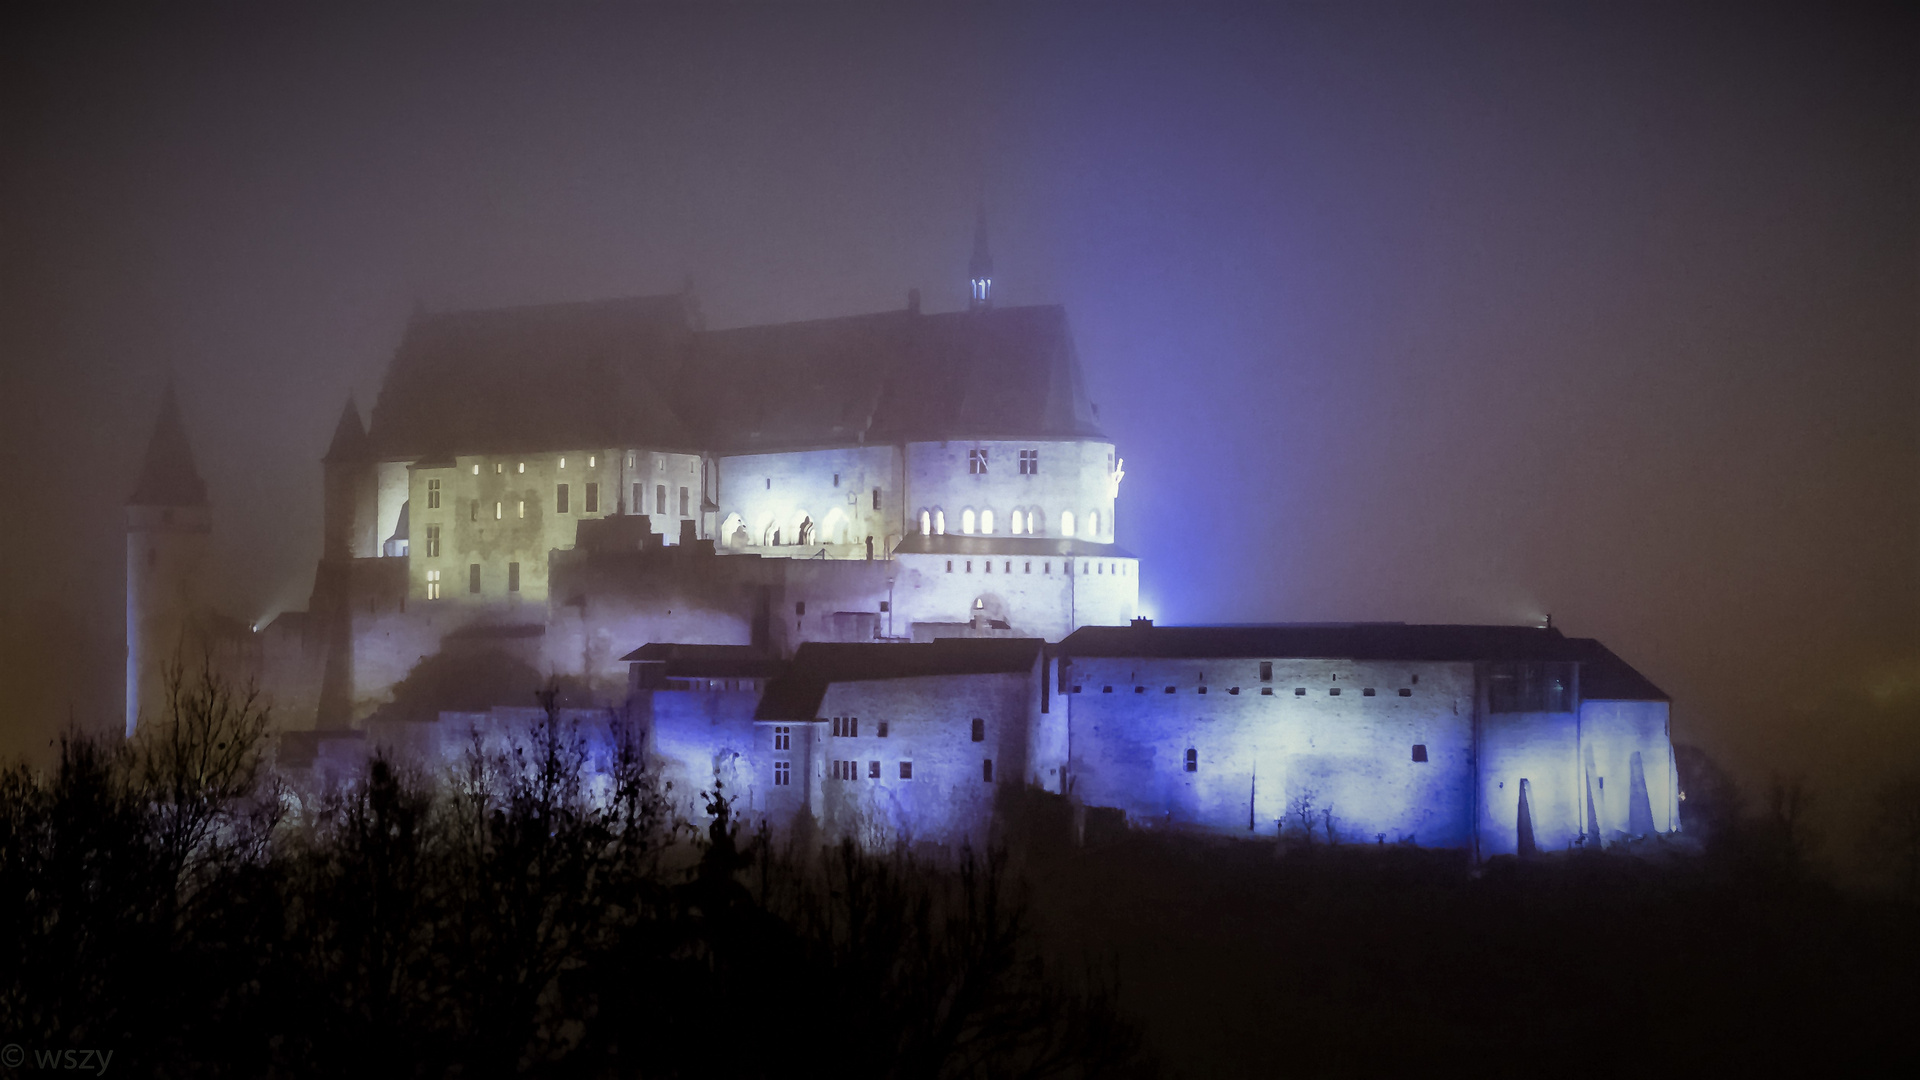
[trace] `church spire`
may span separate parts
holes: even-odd
[[[992,276],[992,262],[988,246],[986,219],[983,204],[977,214],[972,256],[969,269],[970,287],[970,310],[979,310],[991,307]]]
[[[129,505],[140,506],[173,507],[203,506],[207,504],[206,488],[197,470],[181,419],[173,384],[169,381],[164,394],[159,416],[148,446],[139,480],[129,500]]]
[[[366,448],[367,436],[353,394],[350,392],[328,449],[322,460],[328,462],[356,461],[363,457]]]

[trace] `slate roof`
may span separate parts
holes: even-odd
[[[1100,438],[1064,310],[1056,305],[931,314],[905,311],[713,331],[691,330],[683,297],[668,296],[422,316],[409,326],[373,412],[369,437],[374,453],[386,458],[634,445],[741,452],[956,438]]]
[[[355,399],[350,394],[339,419],[327,452],[322,460],[327,463],[357,461],[365,458],[368,447],[368,440]]]
[[[665,664],[664,674],[669,677],[718,678],[756,678],[771,677],[785,670],[787,663],[754,646],[668,643],[648,643],[622,657],[623,662],[647,662]]]
[[[1060,641],[1056,651],[1065,656],[1201,659],[1226,658],[1389,660],[1445,662],[1555,661],[1582,663],[1582,697],[1597,700],[1666,700],[1668,695],[1595,640],[1566,638],[1558,629],[1525,626],[1435,625],[1391,623],[1171,627],[1156,626],[1084,627]]]
[[[825,692],[831,683],[940,676],[1031,672],[1046,646],[1042,639],[1004,639],[941,639],[927,644],[804,643],[796,653],[788,672],[770,683],[758,705],[756,720],[808,720],[816,718]]]
[[[147,449],[138,481],[128,501],[128,505],[185,507],[207,505],[207,490],[196,466],[180,415],[173,387],[169,384],[165,391],[159,415]]]

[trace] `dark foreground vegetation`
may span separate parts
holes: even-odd
[[[1230,842],[1121,830],[1074,844],[1066,805],[1031,793],[1010,802],[1011,826],[992,854],[918,858],[741,834],[722,791],[709,792],[710,826],[676,823],[631,733],[617,734],[610,770],[589,783],[584,741],[551,719],[502,752],[476,745],[453,770],[429,775],[377,758],[359,781],[323,797],[296,797],[263,763],[265,717],[248,699],[207,677],[175,692],[173,723],[153,725],[129,745],[70,737],[46,773],[15,766],[0,777],[0,1039],[28,1052],[112,1050],[111,1074],[215,1076],[464,1075],[658,1076],[1395,1075],[1460,1072],[1513,1075],[1829,1072],[1912,1059],[1920,933],[1912,893],[1872,898],[1843,894],[1812,869],[1799,796],[1786,788],[1749,809],[1724,782],[1698,777],[1706,842],[1471,866],[1457,853],[1326,843]]]

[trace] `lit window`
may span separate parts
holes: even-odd
[[[588,462],[590,468],[597,467],[597,455],[590,455]]]
[[[585,485],[585,496],[584,513],[597,513],[599,500],[598,493],[598,484],[590,482]]]
[[[631,450],[626,452],[625,464],[627,468],[631,469],[635,467],[636,459],[635,452]]]
[[[524,519],[526,515],[526,504],[524,500],[519,500],[517,503],[517,509],[518,517]]]
[[[429,525],[426,529],[426,557],[438,557],[440,549],[440,525]]]
[[[520,563],[511,561],[508,565],[508,592],[513,593],[520,591]]]
[[[785,726],[777,726],[773,729],[774,737],[774,750],[786,750],[791,748],[791,739],[790,728]]]
[[[1009,526],[1011,535],[1021,535],[1023,531],[1023,517],[1022,512],[1016,509],[1010,513]]]
[[[992,534],[994,531],[994,515],[992,509],[986,509],[981,512],[980,523],[980,531],[984,534]]]
[[[481,590],[481,564],[470,564],[469,581],[469,593],[478,594]]]
[[[556,512],[564,514],[569,512],[569,490],[567,484],[558,484],[556,490]]]
[[[1023,475],[1034,475],[1038,473],[1037,449],[1024,449],[1019,452],[1019,472]]]
[[[524,474],[525,470],[525,463],[520,461],[517,465],[517,473]]]
[[[441,501],[441,484],[438,478],[427,480],[427,509],[440,509]]]
[[[983,475],[988,473],[988,451],[984,448],[974,448],[969,450],[969,474]]]
[[[934,512],[934,532],[941,535],[945,535],[945,528],[944,511],[937,508]]]
[[[774,762],[774,786],[790,786],[790,762],[782,760]]]
[[[563,456],[558,459],[558,467],[563,470],[566,468],[566,458]]]
[[[902,780],[911,780],[913,776],[913,766],[911,761],[902,761],[899,765],[899,778]]]
[[[496,474],[503,474],[504,470],[504,466],[503,463],[496,463],[495,470]]]
[[[962,516],[962,533],[970,535],[975,533],[976,529],[976,514],[971,508],[963,510]]]
[[[440,588],[441,572],[437,570],[427,570],[426,575],[426,598],[432,600],[440,598]]]
[[[932,519],[929,511],[923,510],[920,514],[920,533],[923,535],[930,535],[932,530]]]
[[[1194,748],[1189,748],[1185,751],[1184,766],[1185,772],[1197,772],[1197,750]]]
[[[1075,519],[1072,511],[1062,511],[1060,519],[1060,535],[1071,538],[1075,535]]]
[[[495,520],[501,520],[503,516],[503,503],[497,501],[494,506],[493,515]]]
[[[476,476],[480,474],[480,465],[476,462],[472,467],[472,474]]]

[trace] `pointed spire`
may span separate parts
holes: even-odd
[[[326,463],[356,461],[364,457],[367,441],[367,435],[360,416],[354,395],[350,392],[329,447],[322,460]]]
[[[207,504],[206,487],[197,470],[180,415],[173,385],[170,380],[165,390],[159,416],[149,443],[139,480],[128,505],[151,506],[202,506]]]
[[[992,262],[988,245],[986,220],[983,203],[978,208],[972,255],[969,268],[970,290],[970,309],[979,309],[989,307],[991,303],[992,275]]]

